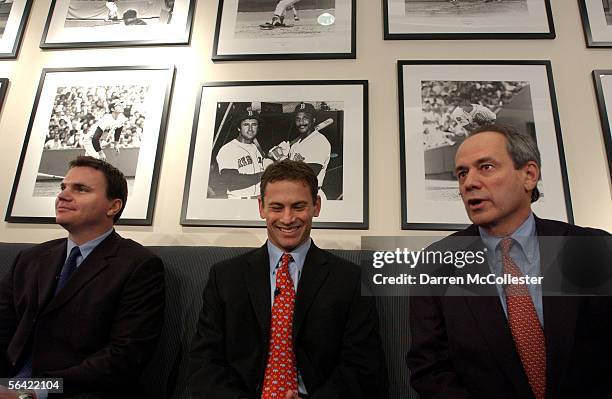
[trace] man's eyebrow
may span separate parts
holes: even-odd
[[[84,183],[76,182],[62,182],[61,184],[65,186],[70,186],[77,189],[86,188],[91,189],[91,186],[88,185]]]

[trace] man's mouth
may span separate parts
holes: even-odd
[[[474,199],[470,199],[467,201],[468,207],[472,210],[476,210],[481,209],[484,205],[486,201],[485,199],[477,198],[472,198]]]
[[[298,230],[299,228],[299,226],[277,226],[278,229],[283,233],[287,234],[291,234]]]

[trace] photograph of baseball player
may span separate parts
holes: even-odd
[[[146,114],[143,104],[146,100],[149,86],[128,85],[124,86],[84,86],[58,87],[55,99],[34,188],[33,197],[55,197],[60,192],[59,183],[67,171],[68,165],[67,161],[79,155],[86,155],[107,161],[122,171],[126,177],[129,187],[133,186],[141,143],[145,126]]]
[[[79,156],[85,155],[106,161],[122,171],[127,179],[129,195],[123,224],[151,225],[159,172],[174,68],[165,66],[140,66],[136,67],[91,67],[43,69],[20,159],[6,218],[16,222],[54,222],[54,200],[60,190],[60,183],[68,171],[69,162]]]
[[[354,58],[352,45],[354,42],[352,37],[354,0],[220,0],[219,7],[220,18],[218,18],[213,53],[213,60],[242,59],[293,59],[316,58]]]
[[[259,194],[259,183],[261,175],[266,167],[273,162],[289,158],[307,163],[317,174],[319,185],[319,195],[325,200],[342,200],[343,172],[343,131],[344,109],[342,101],[269,102],[255,101],[247,103],[218,103],[215,127],[216,134],[214,138],[207,193],[207,198],[256,199]]]
[[[0,59],[5,58],[16,58],[17,53],[22,37],[25,24],[33,0],[0,0]]]
[[[460,200],[458,183],[454,173],[454,167],[448,164],[448,160],[454,160],[456,149],[471,132],[485,125],[496,123],[515,126],[519,130],[536,137],[529,82],[523,81],[421,81],[423,125],[422,132],[424,155],[425,191],[427,200],[440,201],[456,201]],[[544,192],[541,180],[538,186],[543,198]]]
[[[220,103],[217,108],[219,125],[216,130],[220,133],[213,139],[213,151],[216,155],[211,162],[209,184],[207,194],[207,198],[250,199],[257,199],[260,193],[260,182],[263,171],[273,161],[266,157],[257,139],[260,123],[259,112],[252,109],[250,104],[240,104]],[[235,126],[234,136],[227,137],[233,132],[231,128],[222,132],[222,123],[227,120],[227,116],[233,108],[237,110],[233,119],[230,123]],[[223,145],[215,151],[218,142]],[[224,138],[219,136],[225,132]]]
[[[269,38],[330,37],[335,33],[335,0],[280,0],[276,1],[254,0],[238,0],[238,12],[236,16],[235,36],[239,38],[246,38],[254,36]],[[320,23],[320,18],[327,19],[324,24]],[[300,10],[298,15],[298,6]]]
[[[87,47],[92,46],[145,44],[186,43],[191,23],[194,0],[54,0],[47,23],[41,48],[55,48],[63,45],[67,47]]]
[[[579,0],[579,5],[587,47],[612,47],[612,1],[608,0]]]
[[[191,139],[181,214],[181,224],[192,226],[264,226],[257,208],[261,176],[268,166],[285,159],[305,162],[317,176],[318,194],[326,204],[314,223],[315,227],[355,229],[367,229],[368,165],[367,81],[353,80],[300,80],[296,81],[236,81],[203,83],[198,97]]]
[[[419,37],[433,39],[520,38],[554,38],[554,29],[550,9],[549,0],[385,0],[385,39],[410,39]]]
[[[542,152],[541,173],[538,184],[542,202],[538,201],[536,212],[553,218],[570,220],[572,213],[558,115],[556,107],[551,66],[549,61],[497,61],[479,60],[435,61],[422,60],[418,61],[398,61],[398,72],[400,100],[400,152],[402,183],[402,229],[430,229],[453,230],[469,223],[460,195],[455,166],[455,155],[458,147],[473,132],[491,124],[508,126],[535,139]]]

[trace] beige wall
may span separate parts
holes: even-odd
[[[612,69],[612,49],[586,49],[576,0],[551,0],[557,36],[556,40],[494,41],[382,41],[382,6],[380,0],[358,0],[357,60],[313,61],[231,62],[213,64],[210,60],[217,4],[214,0],[198,0],[190,46],[181,46],[43,51],[38,48],[51,0],[35,0],[25,33],[18,61],[0,61],[0,76],[10,78],[10,87],[1,113],[0,126],[1,155],[0,160],[0,209],[4,217],[42,67],[60,67],[158,64],[162,59],[175,64],[177,68],[153,227],[118,227],[119,233],[148,245],[207,245],[256,246],[265,240],[265,229],[184,228],[179,225],[180,211],[194,109],[199,83],[205,81],[232,80],[339,79],[368,79],[370,87],[370,145],[370,231],[318,230],[312,233],[319,245],[330,248],[358,248],[361,235],[445,235],[445,232],[401,231],[400,224],[399,148],[396,59],[550,59],[552,64],[576,224],[602,228],[612,231],[611,185],[591,75],[593,69]],[[64,236],[63,230],[54,225],[0,224],[0,242],[37,242]]]

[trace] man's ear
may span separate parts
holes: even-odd
[[[264,206],[264,204],[262,196],[259,196],[258,199],[258,205],[260,217],[261,219],[265,219]]]
[[[321,206],[321,198],[318,194],[317,196],[314,205],[314,217],[318,217],[320,212]]]
[[[123,206],[123,201],[120,199],[116,198],[116,199],[111,200],[111,204],[108,210],[107,211],[107,216],[115,218],[114,217],[115,215],[120,212]]]
[[[525,180],[524,181],[524,187],[526,191],[532,191],[537,185],[540,175],[540,170],[536,162],[532,161],[528,161],[526,165],[524,165],[522,169],[524,173]]]

